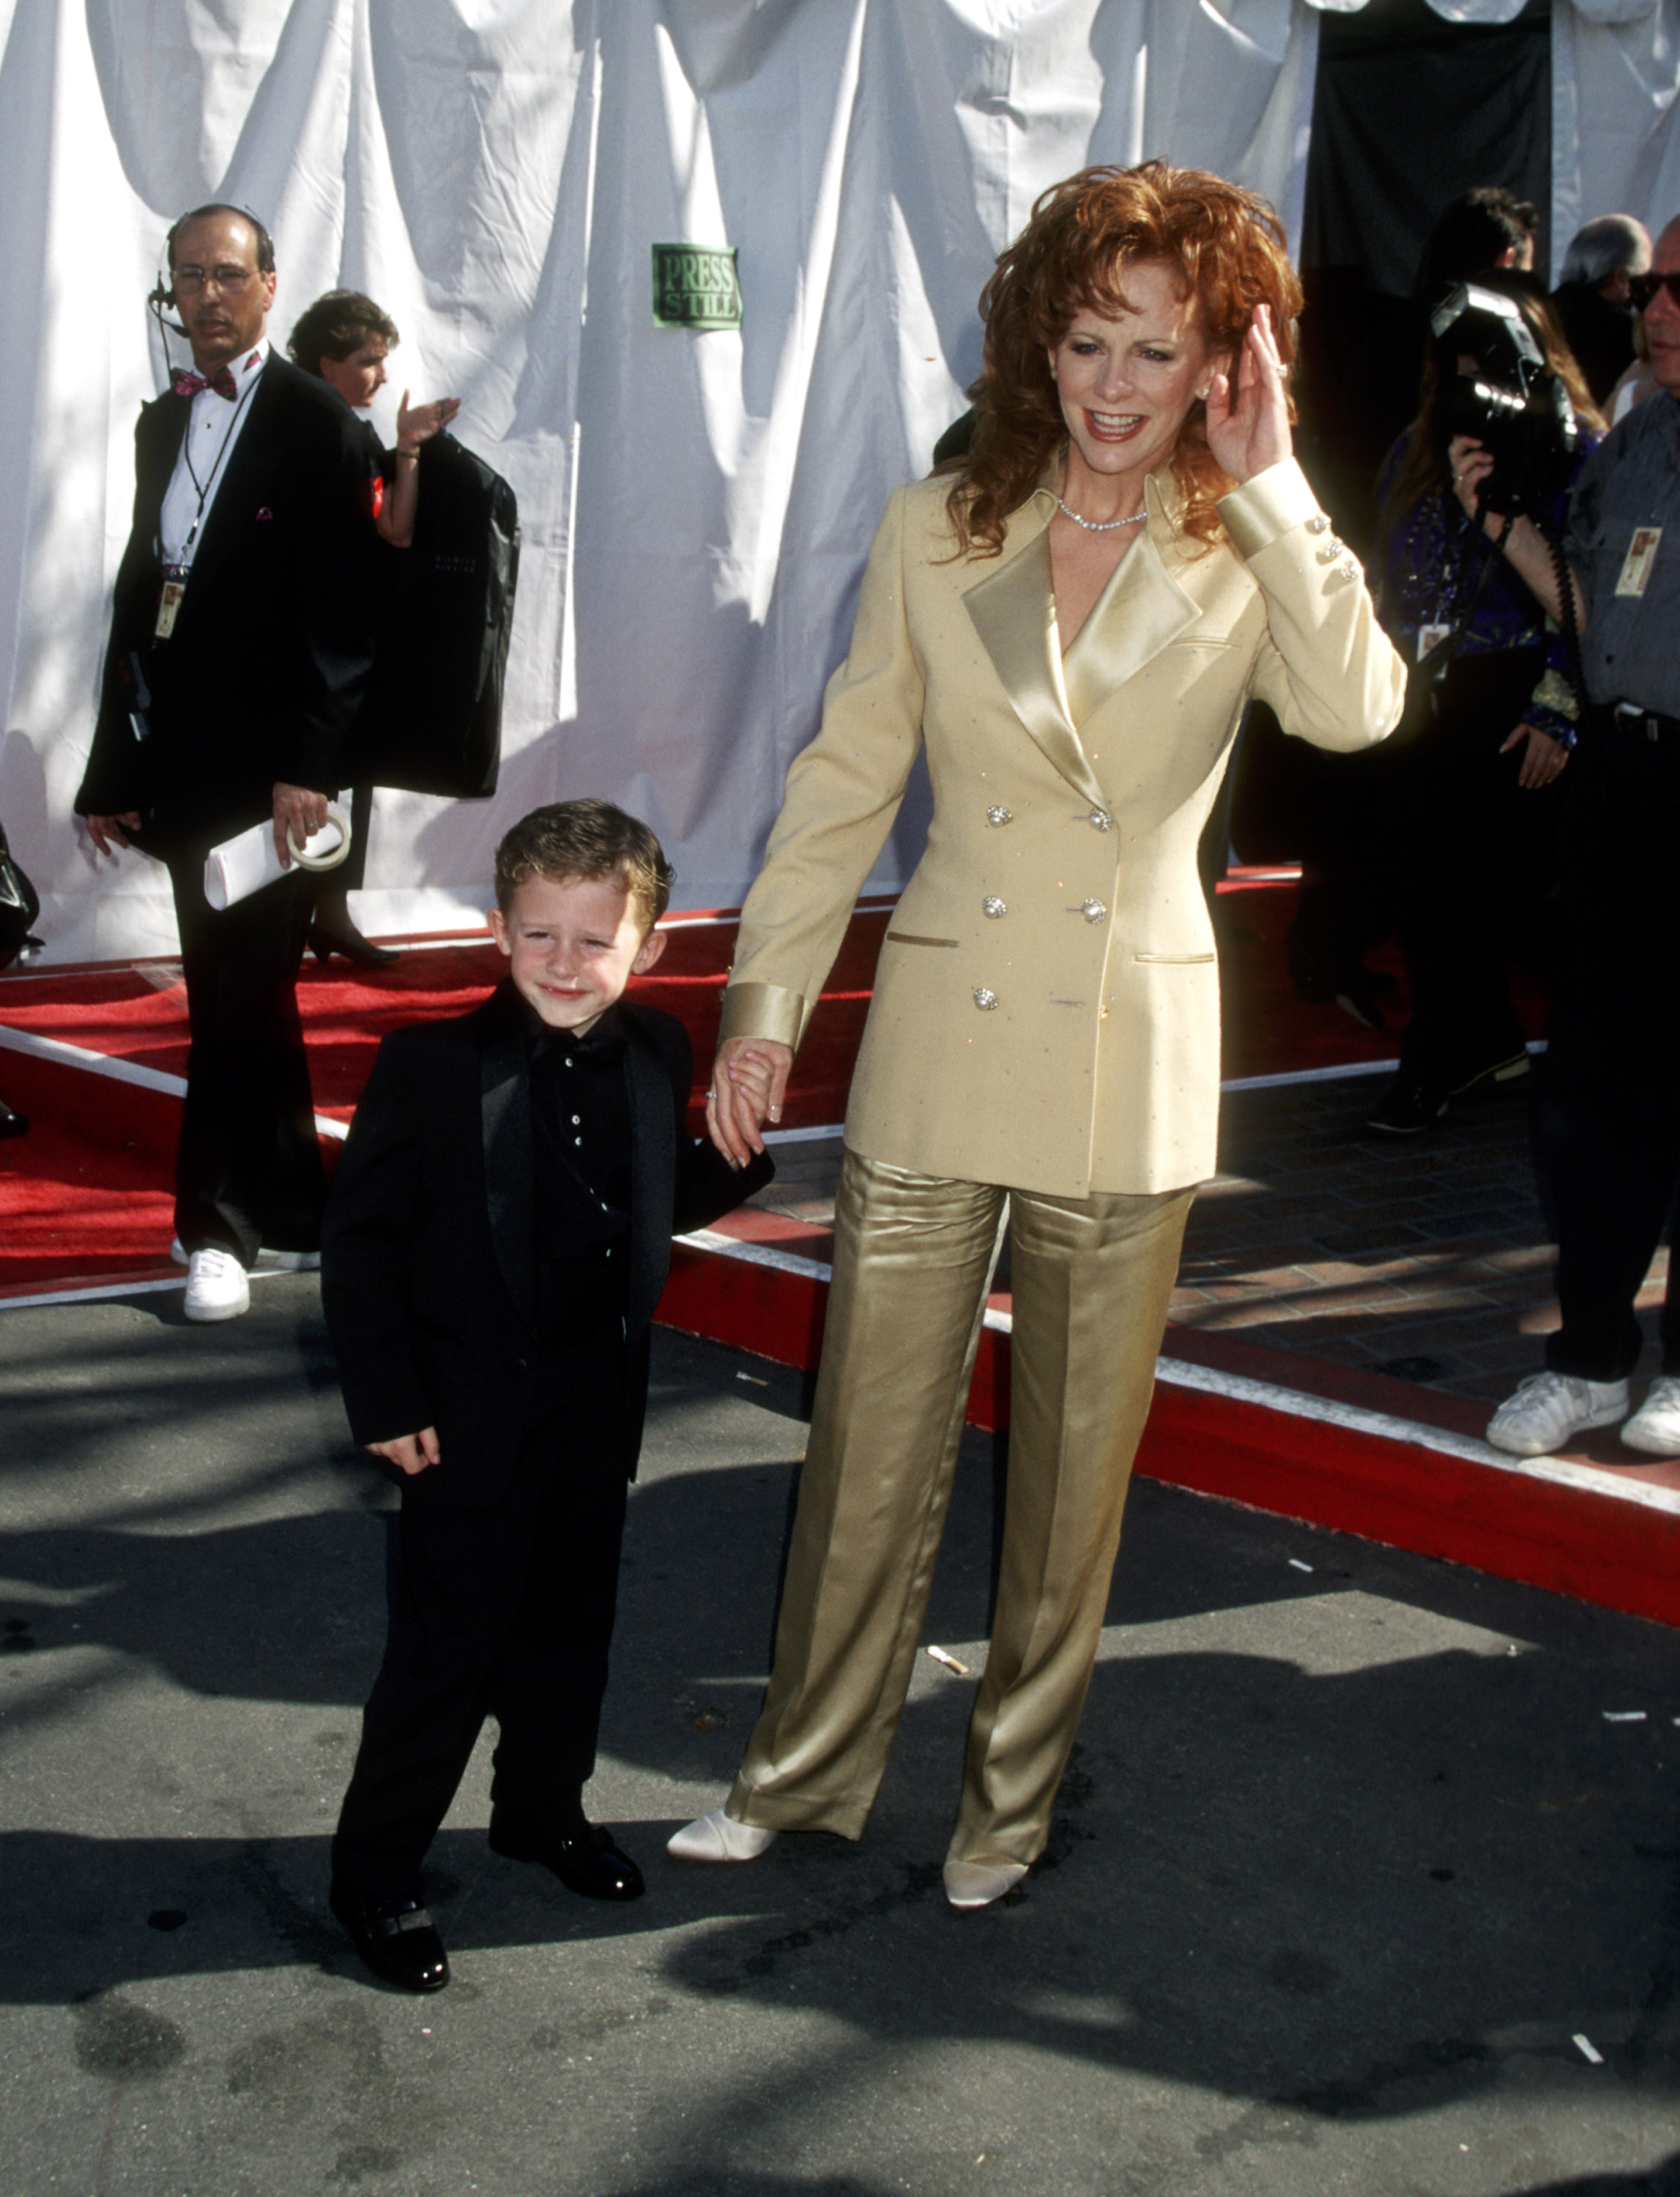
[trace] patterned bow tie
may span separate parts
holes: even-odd
[[[230,368],[224,363],[206,377],[188,370],[176,374],[172,383],[173,393],[190,398],[207,388],[231,402],[237,397],[237,385]]]

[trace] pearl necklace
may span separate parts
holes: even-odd
[[[1085,518],[1068,506],[1059,495],[1055,495],[1055,499],[1061,512],[1083,530],[1091,532],[1100,532],[1114,530],[1146,520],[1148,516],[1147,505],[1131,516],[1106,522],[1096,522]]]

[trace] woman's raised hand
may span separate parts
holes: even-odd
[[[452,421],[460,410],[461,400],[452,396],[410,408],[408,391],[404,391],[397,409],[397,449],[413,453]]]
[[[715,1148],[736,1169],[745,1166],[752,1154],[764,1151],[762,1127],[766,1120],[779,1123],[793,1058],[792,1048],[778,1041],[740,1037],[727,1041],[718,1047],[706,1102],[706,1128]]]
[[[1269,310],[1264,304],[1256,305],[1236,359],[1236,387],[1233,394],[1230,371],[1219,370],[1211,374],[1206,401],[1207,434],[1212,455],[1240,484],[1293,455],[1285,373],[1273,333]]]

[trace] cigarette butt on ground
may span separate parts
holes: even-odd
[[[1603,2064],[1603,2056],[1584,2033],[1576,2032],[1572,2040],[1589,2063],[1596,2066]]]
[[[1647,1711],[1637,1710],[1618,1711],[1607,1710],[1601,1712],[1603,1720],[1613,1723],[1628,1723],[1647,1720]]]
[[[969,1675],[969,1667],[941,1647],[930,1644],[925,1651],[930,1658],[959,1675]]]
[[[1301,1559],[1292,1556],[1288,1561],[1290,1567],[1308,1573],[1312,1572],[1314,1567]]]

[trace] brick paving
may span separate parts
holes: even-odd
[[[1366,1131],[1363,1116],[1383,1087],[1383,1077],[1369,1075],[1225,1094],[1222,1112],[1219,1173],[1193,1207],[1172,1318],[1187,1327],[1330,1364],[1381,1373],[1456,1395],[1496,1400],[1540,1363],[1540,1336],[1555,1325],[1551,1249],[1531,1167],[1522,1087],[1463,1105],[1428,1133],[1400,1143]],[[820,1232],[830,1225],[840,1147],[837,1139],[780,1146],[778,1180],[756,1203]],[[1667,1267],[1661,1251],[1640,1301],[1648,1307],[1645,1371],[1655,1370],[1654,1317]],[[1280,1364],[1276,1377],[1288,1386],[1291,1370]]]

